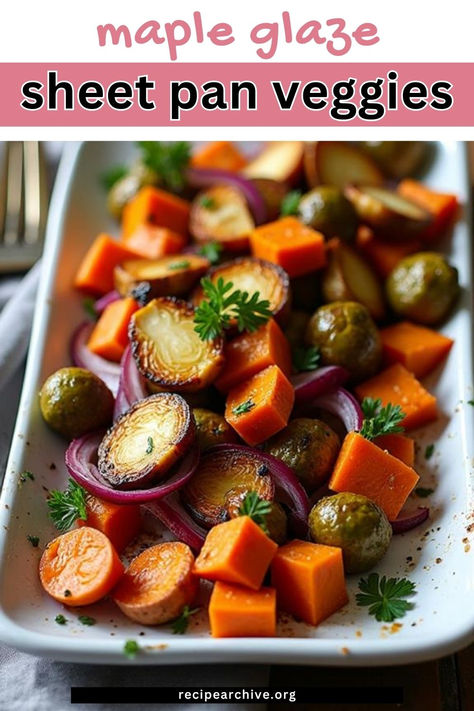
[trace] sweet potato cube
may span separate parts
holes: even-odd
[[[137,254],[143,257],[151,259],[156,259],[165,256],[179,253],[184,247],[187,239],[180,234],[166,227],[155,226],[151,224],[142,224],[137,227],[136,230],[123,240],[123,243]]]
[[[137,258],[138,254],[123,244],[115,240],[109,235],[103,233],[98,235],[88,250],[81,263],[75,278],[74,285],[79,290],[96,295],[103,295],[114,289],[114,270],[117,265],[126,260]]]
[[[168,228],[182,235],[187,235],[190,208],[189,203],[176,195],[152,186],[145,186],[126,204],[123,211],[122,226],[122,237],[126,240],[142,225],[151,225]]]
[[[205,145],[191,156],[191,166],[198,168],[204,168],[217,169],[232,172],[238,172],[245,166],[247,161],[232,142],[226,141],[216,141]]]
[[[239,385],[230,390],[226,401],[225,418],[245,442],[252,446],[258,444],[285,427],[288,422],[294,403],[294,389],[291,383],[278,366],[273,365],[266,368]]]
[[[212,637],[268,637],[275,636],[276,630],[276,593],[273,588],[263,587],[257,591],[219,581],[215,583],[208,608]]]
[[[436,398],[425,389],[412,373],[407,370],[403,365],[396,363],[372,378],[354,388],[358,397],[361,401],[366,397],[371,397],[375,399],[381,399],[383,407],[388,404],[399,405],[405,414],[402,424],[407,431],[424,425],[436,419],[438,415]]]
[[[350,432],[345,438],[328,485],[330,489],[337,492],[348,492],[364,495],[380,506],[385,512],[389,520],[395,520],[409,495],[416,485],[419,479],[417,473],[403,462],[356,432]]]
[[[215,384],[220,391],[225,393],[238,384],[248,379],[252,376],[271,365],[277,365],[287,377],[291,374],[291,353],[289,343],[287,339],[276,322],[272,319],[252,333],[245,332],[227,343],[224,353],[225,357],[225,366]]]
[[[271,565],[272,584],[277,592],[277,604],[279,608],[312,625],[317,625],[347,603],[348,599],[345,583],[342,553],[340,548],[298,540],[294,540],[279,548]]]
[[[401,434],[396,433],[392,434],[382,435],[374,439],[375,444],[382,449],[387,451],[393,456],[401,460],[410,467],[414,467],[415,459],[415,441],[411,438]]]
[[[361,225],[358,230],[356,240],[357,246],[371,264],[375,271],[385,280],[390,273],[404,257],[415,253],[421,249],[421,242],[412,240],[410,242],[392,243],[384,241],[375,236],[374,232],[367,226]]]
[[[326,264],[324,236],[320,233],[305,225],[292,216],[279,219],[256,228],[251,234],[250,240],[253,256],[278,264],[292,277],[303,275],[321,268]]]
[[[213,527],[208,534],[198,557],[195,562],[194,573],[200,577],[210,580],[218,580],[245,586],[254,590],[259,589],[273,557],[278,547],[249,516],[240,516]]]
[[[94,496],[88,496],[86,502],[86,509],[87,519],[76,521],[79,526],[85,525],[96,529],[104,533],[114,546],[119,553],[137,536],[141,529],[141,523],[140,506],[131,504],[121,505],[104,501]]]
[[[129,341],[128,336],[128,328],[132,314],[138,309],[138,305],[133,298],[128,297],[110,303],[104,310],[96,324],[92,332],[88,342],[89,349],[94,353],[108,360],[119,362]]]
[[[397,190],[401,196],[413,202],[430,213],[432,221],[424,232],[422,237],[425,242],[431,242],[443,234],[455,217],[459,205],[457,196],[453,194],[437,192],[431,189],[425,184],[412,179],[404,179],[398,185]]]
[[[400,322],[381,330],[380,334],[383,346],[384,359],[387,364],[400,363],[417,377],[423,377],[433,370],[439,362],[447,356],[453,344],[453,340],[431,329],[408,322]]]

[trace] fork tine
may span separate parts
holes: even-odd
[[[27,244],[35,244],[41,239],[43,226],[42,219],[43,213],[42,194],[41,155],[39,142],[35,141],[30,141],[23,144],[24,193],[24,242]]]
[[[22,210],[23,162],[23,147],[21,142],[16,141],[7,143],[7,179],[5,209],[4,236],[4,241],[5,245],[14,245],[18,243],[20,238],[22,226]]]

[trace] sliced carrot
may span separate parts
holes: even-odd
[[[397,362],[403,365],[417,377],[423,377],[433,370],[448,354],[453,344],[453,340],[431,329],[408,322],[399,322],[380,331],[383,348],[384,359],[387,364],[391,364]]]
[[[412,373],[399,363],[396,363],[372,378],[357,386],[354,390],[361,401],[367,396],[376,399],[381,399],[383,407],[388,404],[399,405],[405,414],[402,424],[407,431],[424,425],[436,419],[438,415],[436,398],[425,389]]]
[[[424,241],[432,241],[441,236],[446,230],[455,217],[459,205],[458,200],[456,195],[434,191],[427,186],[413,179],[405,179],[400,182],[397,189],[400,195],[413,202],[427,211],[432,217],[432,221],[422,236]]]
[[[385,242],[375,236],[373,232],[369,227],[362,225],[358,230],[356,240],[357,246],[371,264],[380,277],[386,279],[390,273],[404,257],[417,252],[421,249],[421,242],[415,241],[396,243]]]
[[[294,389],[291,383],[277,365],[271,365],[230,390],[226,401],[225,418],[245,442],[253,446],[262,442],[272,435],[284,428],[288,422],[294,403]]]
[[[389,434],[385,435],[382,435],[374,439],[374,443],[379,447],[389,452],[393,456],[401,460],[410,467],[414,467],[415,461],[415,441],[411,438],[401,434]]]
[[[84,526],[61,535],[50,542],[44,551],[40,561],[39,572],[41,583],[46,592],[58,601],[69,606],[80,606],[95,603],[111,591],[123,574],[123,566],[117,553],[109,539],[100,531],[92,527]]]
[[[134,232],[124,239],[123,243],[137,254],[143,257],[153,259],[159,258],[165,256],[179,253],[184,247],[186,243],[186,238],[180,234],[166,227],[161,227],[148,224],[142,224],[137,227]]]
[[[141,529],[141,524],[140,507],[137,505],[120,505],[104,501],[94,496],[89,495],[86,501],[86,509],[87,515],[85,521],[79,519],[76,523],[80,526],[88,526],[98,530],[105,534],[119,553],[137,536]]]
[[[198,581],[192,573],[194,558],[190,548],[182,542],[174,541],[152,546],[134,558],[113,593],[113,599],[126,616],[138,623],[152,625],[165,623],[179,616],[186,605],[192,605],[198,589]]]
[[[189,212],[190,208],[189,203],[181,198],[170,193],[152,186],[144,186],[126,205],[123,211],[122,226],[122,236],[125,241],[143,225],[151,225],[168,228],[182,235],[186,235],[188,230]]]
[[[197,576],[210,580],[217,580],[242,585],[255,590],[259,589],[273,557],[278,547],[249,516],[240,516],[213,527],[209,532],[194,566],[194,572]]]
[[[234,144],[228,141],[216,141],[205,145],[192,155],[191,162],[192,167],[216,169],[232,172],[238,172],[246,165],[247,161]]]
[[[276,635],[276,593],[273,588],[263,587],[258,591],[218,581],[214,586],[209,605],[209,617],[212,636],[217,638],[228,637],[270,637]]]
[[[348,492],[364,495],[375,502],[384,510],[389,520],[395,520],[409,495],[416,485],[419,479],[417,473],[403,462],[364,437],[357,432],[350,432],[345,438],[329,482],[329,488],[337,492]]]
[[[291,373],[291,354],[289,342],[276,322],[272,319],[252,333],[246,332],[235,338],[226,344],[224,352],[225,360],[225,366],[215,384],[220,391],[225,393],[238,384],[248,379],[270,365],[277,365],[288,378]]]
[[[277,590],[277,603],[279,608],[312,625],[317,625],[345,605],[348,600],[345,584],[342,553],[340,548],[298,540],[294,540],[280,547],[272,562],[271,570],[272,584]]]
[[[326,260],[324,242],[324,235],[301,223],[297,218],[289,216],[258,227],[251,233],[250,240],[252,252],[254,256],[280,265],[292,277],[309,273],[325,266]]]
[[[117,300],[109,304],[104,310],[96,324],[92,332],[88,342],[88,348],[94,353],[108,360],[119,362],[129,341],[128,338],[128,328],[131,317],[138,309],[138,305],[133,298],[129,297]]]
[[[81,263],[75,278],[74,285],[78,290],[97,295],[102,295],[114,289],[114,269],[120,263],[128,259],[137,258],[139,255],[125,245],[115,240],[109,235],[102,233],[95,240],[88,250]]]

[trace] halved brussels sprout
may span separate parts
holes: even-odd
[[[230,451],[227,447],[221,450],[212,448],[203,454],[198,467],[191,479],[181,490],[183,500],[193,517],[205,526],[209,528],[228,519],[231,515],[228,510],[231,506],[234,515],[248,492],[255,491],[260,498],[271,501],[274,496],[274,484],[270,471],[257,452],[247,449]]]
[[[205,341],[201,340],[196,332],[194,319],[195,311],[191,305],[174,297],[163,297],[154,300],[133,314],[129,329],[132,351],[139,370],[145,378],[161,388],[173,391],[191,392],[205,388],[217,377],[224,363],[223,342],[221,338]]]
[[[419,173],[421,168],[424,167],[432,148],[428,142],[424,141],[366,141],[360,143],[361,148],[370,155],[384,173],[386,175],[397,180],[407,177],[411,177]]]
[[[248,248],[250,234],[255,227],[255,223],[245,198],[240,191],[233,187],[225,185],[218,185],[198,194],[194,200],[191,207],[189,229],[191,233],[198,242],[205,242],[212,241],[219,242],[226,250],[242,252]]]
[[[189,406],[181,396],[171,393],[163,393],[150,396],[134,404],[130,409],[120,416],[104,437],[98,449],[98,467],[101,474],[113,487],[121,489],[133,489],[148,486],[153,482],[164,477],[170,469],[187,450],[195,435],[195,425]]]
[[[144,259],[128,260],[117,266],[114,271],[115,288],[123,296],[129,296],[141,285],[146,284],[148,299],[161,296],[180,296],[185,294],[195,285],[210,266],[209,259],[193,254],[166,256],[158,259]]]
[[[219,444],[237,442],[237,437],[235,432],[222,415],[205,408],[195,407],[193,413],[196,424],[196,436],[201,451],[208,449],[212,446]]]
[[[383,183],[383,175],[376,163],[367,154],[345,142],[339,141],[319,141],[305,143],[304,162],[304,168],[308,185],[312,187],[323,184],[343,188],[349,184],[379,185]]]

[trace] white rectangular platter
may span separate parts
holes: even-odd
[[[127,620],[109,600],[81,612],[96,617],[97,625],[87,628],[77,622],[77,611],[65,610],[42,592],[36,571],[43,546],[56,534],[47,517],[46,489],[64,487],[67,477],[63,463],[64,443],[47,429],[39,413],[37,392],[43,380],[54,370],[69,363],[68,344],[73,327],[83,318],[81,300],[71,287],[76,268],[87,247],[99,231],[118,232],[108,216],[99,176],[108,166],[129,162],[135,150],[131,143],[99,143],[69,144],[62,160],[52,200],[44,260],[24,387],[0,504],[0,639],[18,649],[63,660],[103,663],[131,663],[123,654],[124,640],[137,638],[143,651],[133,660],[135,664],[230,662],[288,663],[322,665],[377,665],[415,662],[446,654],[472,641],[474,624],[474,557],[473,436],[474,408],[467,402],[473,399],[471,264],[472,260],[467,167],[463,143],[438,143],[435,161],[425,181],[430,185],[459,195],[465,209],[446,248],[459,273],[463,291],[457,310],[442,330],[456,341],[447,362],[426,380],[426,385],[438,396],[442,414],[437,423],[415,434],[420,445],[417,461],[422,486],[436,489],[428,501],[432,512],[427,524],[394,539],[389,552],[378,567],[378,572],[391,576],[408,576],[418,585],[414,608],[395,626],[379,624],[354,602],[359,575],[348,580],[350,604],[317,628],[281,619],[276,639],[211,639],[204,611],[198,614],[186,636],[172,635],[170,627],[143,628]],[[19,475],[25,469],[33,472],[36,479],[19,486]],[[423,455],[427,443],[435,443],[435,455],[427,462]],[[68,624],[60,627],[53,620],[60,611],[67,615]],[[40,546],[34,549],[27,540],[27,534],[40,536]],[[427,503],[413,498],[412,506]]]

